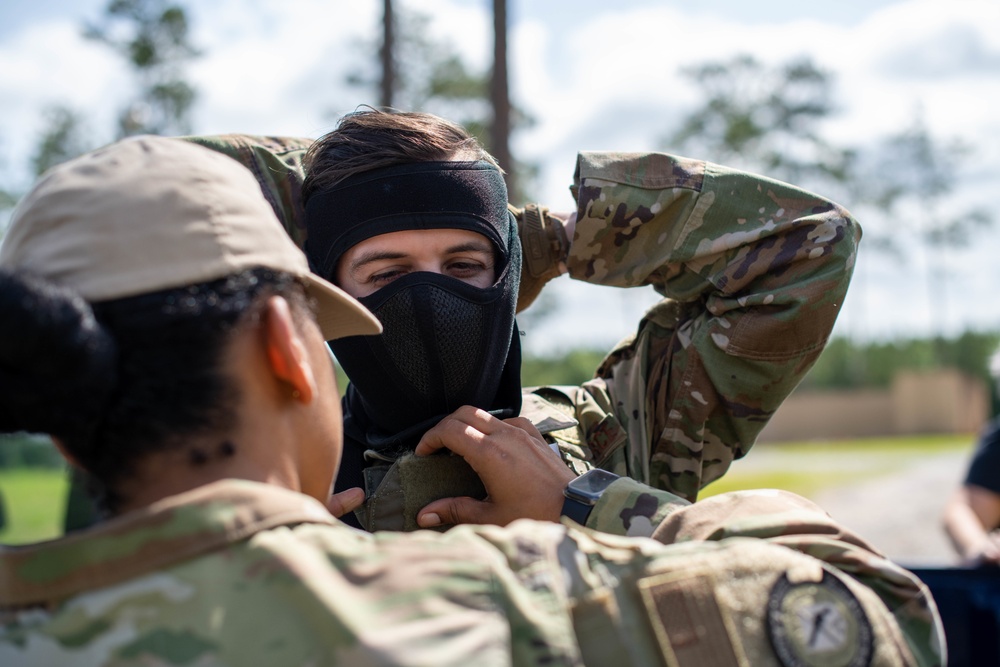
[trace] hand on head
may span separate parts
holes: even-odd
[[[470,406],[464,406],[448,416],[424,435],[414,452],[419,456],[429,455],[445,448],[463,457],[481,477],[489,496],[484,502],[465,497],[440,499],[427,505],[418,515],[418,522],[422,527],[466,523],[505,525],[519,518],[558,521],[562,507],[564,487],[576,476],[550,447],[529,420],[520,417],[500,420],[483,410]]]

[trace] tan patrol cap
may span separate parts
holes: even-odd
[[[56,284],[71,287],[91,302],[110,300],[215,280],[256,266],[286,272],[303,279],[318,304],[317,321],[326,339],[381,333],[381,325],[369,311],[342,290],[310,272],[305,255],[286,234],[249,170],[229,157],[182,140],[152,136],[128,138],[48,170],[14,211],[9,230],[0,247],[0,268],[31,272]]]

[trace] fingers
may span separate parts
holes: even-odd
[[[482,445],[485,438],[498,430],[504,422],[494,417],[484,410],[470,406],[463,406],[444,419],[425,433],[415,450],[415,455],[424,456],[445,448],[467,458],[471,465],[477,451]],[[537,434],[537,429],[532,428]]]
[[[326,506],[333,516],[339,518],[359,507],[364,503],[365,497],[365,493],[361,488],[355,487],[332,495],[327,501]]]
[[[453,497],[436,500],[430,503],[418,513],[417,520],[418,525],[423,528],[431,528],[443,525],[455,525],[463,523],[472,523],[477,524],[492,523],[489,519],[490,511],[493,507],[490,503],[476,500],[468,497]]]
[[[532,422],[526,418],[522,417],[515,417],[503,420],[503,423],[519,428],[538,440],[543,440],[542,434]]]
[[[419,525],[429,527],[436,525],[460,523],[486,523],[504,525],[522,517],[554,521],[558,519],[563,499],[563,489],[575,475],[555,452],[549,448],[539,432],[527,419],[519,418],[500,420],[481,410],[465,405],[427,432],[418,445],[416,453],[423,456],[444,447],[463,457],[481,478],[488,494],[488,501],[481,502],[470,499],[448,499],[431,504],[422,510],[418,519]]]

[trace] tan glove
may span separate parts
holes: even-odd
[[[570,243],[561,220],[549,214],[549,209],[535,204],[528,204],[522,209],[508,205],[517,220],[522,249],[522,271],[517,301],[516,312],[521,312],[533,303],[547,282],[565,272]]]

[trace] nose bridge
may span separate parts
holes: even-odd
[[[444,274],[445,261],[443,252],[440,252],[433,248],[426,248],[414,258],[413,272],[426,272],[440,274]]]

